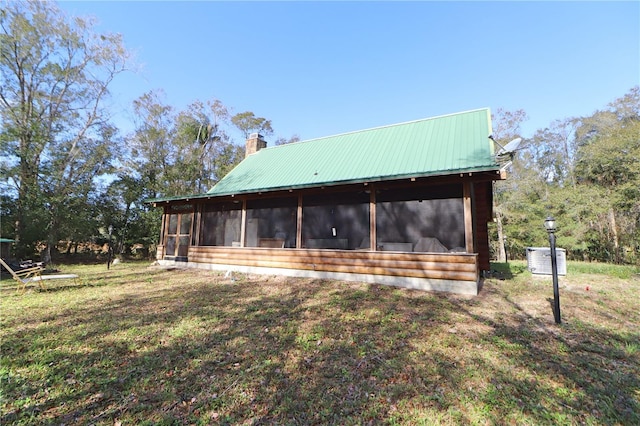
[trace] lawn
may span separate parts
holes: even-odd
[[[0,424],[131,425],[160,424],[337,424],[441,425],[458,424],[640,424],[640,279],[636,270],[625,274],[569,265],[569,275],[559,280],[563,325],[555,325],[550,302],[553,296],[551,280],[532,277],[519,262],[499,266],[499,277],[486,280],[479,297],[466,297],[347,282],[220,273],[195,270],[165,270],[140,263],[120,263],[107,272],[105,265],[61,267],[62,271],[80,274],[79,281],[48,281],[49,289],[16,294],[12,280],[0,282],[1,307]]]

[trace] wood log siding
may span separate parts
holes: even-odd
[[[475,233],[474,238],[476,245],[475,250],[479,255],[478,263],[480,270],[490,270],[490,252],[489,243],[488,222],[492,220],[492,214],[493,192],[492,183],[479,183],[474,185],[474,193],[476,225],[474,231]]]
[[[189,262],[256,267],[362,274],[465,281],[477,282],[479,278],[477,254],[441,254],[326,250],[218,247],[189,247]]]

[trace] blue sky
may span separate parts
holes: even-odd
[[[128,48],[134,50],[143,70],[120,78],[112,87],[118,121],[125,131],[130,126],[130,102],[151,89],[163,89],[166,102],[179,110],[196,100],[219,99],[234,112],[251,111],[272,121],[275,134],[271,139],[299,134],[302,140],[484,107],[526,110],[530,118],[522,129],[526,138],[555,119],[591,114],[640,83],[640,2],[199,2],[60,2],[58,6],[71,15],[94,15],[100,22],[97,31],[121,33]]]

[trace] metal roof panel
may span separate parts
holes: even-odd
[[[262,149],[244,160],[207,193],[212,196],[280,190],[365,181],[386,180],[407,176],[427,176],[465,171],[497,170],[492,143],[488,137],[491,133],[490,110],[485,108],[475,110],[364,130]]]

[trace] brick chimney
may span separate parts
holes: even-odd
[[[263,136],[257,133],[252,133],[246,141],[246,145],[245,158],[246,158],[250,155],[255,153],[261,149],[266,148],[267,142],[263,140]]]

